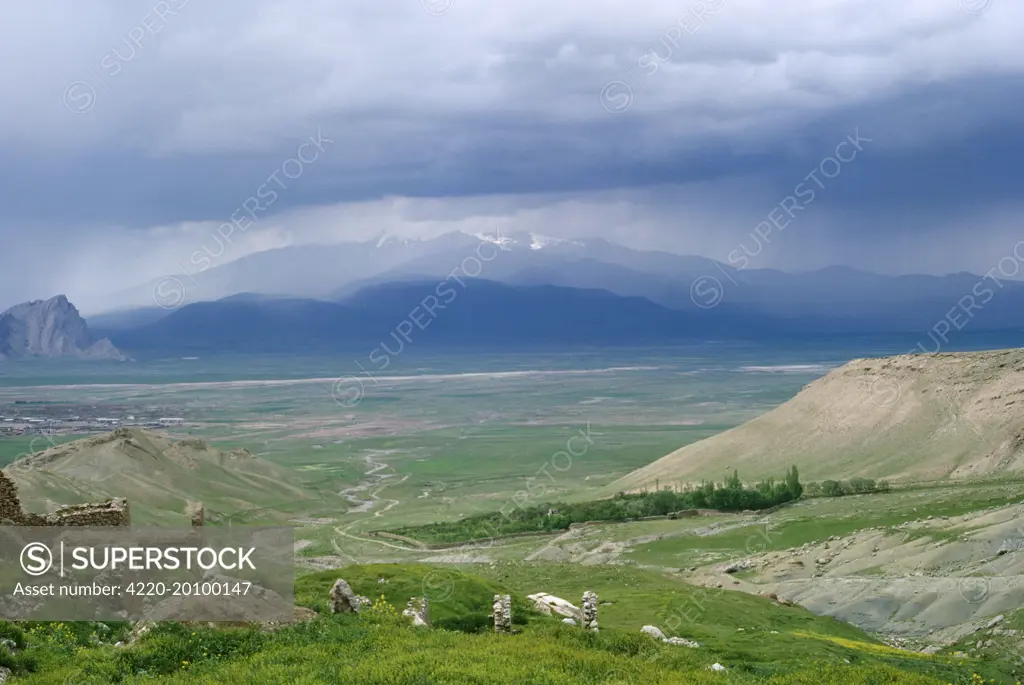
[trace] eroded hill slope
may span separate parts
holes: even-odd
[[[718,478],[737,469],[745,480],[772,476],[796,463],[804,481],[866,477],[899,480],[930,480],[984,476],[1024,470],[1024,349],[983,352],[902,356],[854,360],[804,388],[796,397],[766,414],[736,428],[682,448],[611,484],[609,492]]]
[[[222,451],[196,439],[176,440],[145,430],[122,428],[106,434],[70,442],[29,456],[9,466],[5,471],[17,484],[22,501],[29,510],[42,512],[58,505],[100,500],[110,497],[127,497],[132,506],[133,522],[164,521],[182,514],[186,501],[201,500],[210,511],[223,515],[289,499],[298,500],[315,497],[298,482],[295,474],[243,450]]]

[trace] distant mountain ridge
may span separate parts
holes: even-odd
[[[514,348],[648,343],[668,343],[711,335],[738,336],[746,327],[769,328],[773,322],[734,316],[727,307],[703,313],[699,320],[684,312],[670,310],[643,298],[619,296],[604,290],[538,286],[512,286],[492,281],[462,278],[463,286],[454,281],[395,282],[366,287],[341,302],[301,299],[237,297],[188,305],[153,323],[130,329],[108,331],[115,343],[133,353],[160,354],[209,353],[295,353],[368,352],[376,348],[393,353],[406,347],[510,349]]]
[[[163,318],[171,311],[198,302],[211,302],[242,294],[344,302],[361,290],[393,282],[410,283],[447,279],[454,271],[462,278],[471,277],[512,286],[544,286],[605,291],[623,297],[641,297],[663,307],[695,315],[698,321],[722,317],[704,315],[708,310],[728,308],[731,313],[763,320],[827,322],[825,334],[928,333],[933,329],[958,331],[968,323],[972,331],[1024,329],[1024,284],[997,273],[996,279],[972,274],[887,276],[839,266],[794,273],[771,269],[741,269],[705,257],[631,248],[601,239],[565,239],[528,231],[506,234],[499,231],[489,234],[448,233],[431,239],[404,239],[382,233],[370,241],[284,247],[260,252],[204,270],[168,276],[120,295],[119,310],[95,318],[107,330],[136,328]],[[924,339],[924,351],[934,350],[939,343]],[[161,301],[164,291],[176,294],[172,302]]]
[[[91,332],[86,322],[63,294],[44,301],[33,301],[17,305],[0,314],[0,361],[36,357],[50,358],[69,357],[91,360],[111,360],[124,361],[129,359],[106,338],[97,339]]]

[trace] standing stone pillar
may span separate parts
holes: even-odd
[[[598,632],[598,595],[592,591],[588,591],[583,594],[582,601],[582,607],[583,629],[591,631]]]
[[[205,512],[204,505],[199,502],[187,502],[185,513],[190,519],[192,527],[200,527],[204,526],[205,520]]]
[[[510,595],[494,595],[493,606],[493,619],[495,632],[500,633],[510,633],[512,630],[512,620],[511,599]]]

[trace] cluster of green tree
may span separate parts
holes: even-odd
[[[805,494],[809,497],[836,497],[855,494],[861,494],[881,492],[889,492],[891,488],[890,484],[884,480],[877,481],[867,478],[855,478],[848,481],[827,480],[820,483],[809,483],[806,487]]]
[[[796,466],[788,471],[783,481],[765,480],[753,487],[745,487],[736,472],[723,483],[705,482],[698,486],[688,486],[678,489],[668,488],[633,494],[619,493],[611,499],[574,503],[541,503],[531,506],[518,506],[509,510],[467,517],[461,520],[395,529],[388,531],[429,543],[453,543],[504,537],[516,534],[565,530],[572,524],[590,521],[623,521],[653,516],[663,516],[687,509],[711,509],[723,511],[763,510],[800,498],[803,492]]]

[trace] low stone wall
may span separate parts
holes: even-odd
[[[103,502],[65,506],[50,514],[42,515],[24,511],[22,507],[15,483],[0,469],[0,523],[27,526],[130,526],[130,518],[127,498],[116,498]]]
[[[95,504],[85,504],[62,507],[55,512],[44,517],[46,523],[43,525],[58,526],[130,526],[130,517],[126,498],[115,498],[106,502]]]

